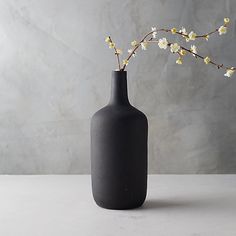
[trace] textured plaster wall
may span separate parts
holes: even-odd
[[[178,28],[182,25],[199,33],[208,31],[222,24],[224,16],[230,17],[232,21],[230,32],[222,37],[217,36],[210,38],[209,44],[201,41],[198,45],[202,54],[214,57],[216,61],[236,65],[236,23],[236,1],[232,0],[188,0],[123,0],[119,1],[101,0],[0,0],[0,173],[14,174],[73,173],[90,173],[89,140],[89,123],[91,115],[108,101],[110,90],[110,74],[116,63],[114,56],[104,43],[104,36],[111,34],[118,45],[127,50],[130,41],[139,37],[149,30],[154,25],[162,27],[174,26]],[[222,72],[190,57],[184,61],[184,66],[175,65],[176,56],[152,46],[148,51],[138,53],[137,57],[131,62],[128,69],[130,102],[147,114],[149,121],[149,173],[236,173],[236,78],[225,80]],[[177,40],[176,36],[171,40]]]

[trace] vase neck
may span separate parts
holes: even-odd
[[[127,87],[127,72],[125,71],[114,71],[112,72],[111,85],[111,89],[110,104],[124,105],[128,105],[131,103],[129,103]]]

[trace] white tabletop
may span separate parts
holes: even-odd
[[[82,175],[62,176],[0,176],[0,236],[127,236],[167,236],[183,236],[187,235],[196,236],[236,236],[236,175],[155,175],[149,176],[149,181],[148,196],[146,202],[142,208],[124,211],[108,210],[97,207],[94,202],[91,195],[90,176]]]

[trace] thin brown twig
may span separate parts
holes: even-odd
[[[121,70],[121,66],[120,62],[119,53],[118,54],[116,46],[114,46],[115,56],[116,54],[118,64],[119,70]],[[111,38],[111,36],[109,36],[110,42],[110,43],[114,43],[113,42]]]
[[[196,38],[199,38],[204,37],[204,38],[209,35],[211,35],[217,32],[218,32],[219,29],[218,28],[216,29],[215,30],[210,32],[206,34],[201,35],[197,35]]]

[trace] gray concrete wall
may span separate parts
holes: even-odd
[[[104,36],[111,34],[116,42],[126,51],[131,40],[139,38],[153,26],[167,27],[172,26],[179,27],[184,26],[199,33],[206,32],[219,26],[226,15],[233,20],[228,35],[210,38],[209,43],[203,42],[198,43],[201,53],[215,58],[215,61],[236,65],[235,31],[236,9],[236,0],[226,0],[197,1],[189,0],[123,0],[119,1],[103,0],[0,0],[0,173],[14,174],[71,173],[90,173],[89,144],[89,122],[91,115],[108,101],[110,89],[110,75],[115,66],[115,58],[104,42]],[[134,105],[147,114],[149,121],[149,173],[236,173],[236,77],[228,80],[224,79],[223,72],[190,57],[186,59],[182,67],[175,64],[176,57],[153,45],[149,50],[139,53],[128,67],[130,100]]]

